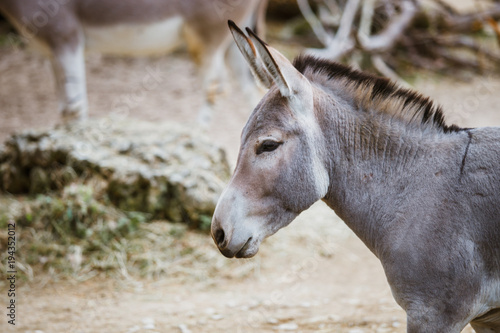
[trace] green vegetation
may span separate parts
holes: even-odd
[[[46,273],[57,279],[71,277],[81,281],[102,274],[114,276],[118,274],[125,278],[136,277],[156,278],[165,275],[185,275],[185,271],[177,264],[191,265],[209,260],[203,248],[209,246],[211,241],[205,232],[188,232],[189,226],[185,224],[156,221],[151,222],[148,214],[137,212],[125,212],[116,208],[103,193],[88,185],[73,182],[60,193],[52,193],[28,197],[16,197],[0,196],[0,237],[2,246],[7,243],[7,223],[16,222],[16,262],[18,270],[18,279],[25,282],[33,279],[35,274]],[[209,229],[211,217],[203,216],[202,229]],[[0,256],[3,263],[6,259],[6,251],[3,247]],[[1,265],[0,276],[6,276],[6,267]]]

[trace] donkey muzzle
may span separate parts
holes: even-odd
[[[254,248],[256,244],[258,249],[258,242],[255,242],[253,237],[248,230],[239,230],[239,232],[235,234],[233,227],[230,226],[223,228],[219,220],[214,215],[211,231],[212,237],[219,250],[225,257],[230,258],[236,257],[237,258],[245,258],[254,256],[257,252]]]

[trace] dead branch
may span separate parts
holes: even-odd
[[[335,35],[331,38],[329,43],[326,47],[326,49],[308,49],[308,53],[315,55],[332,59],[337,59],[347,54],[353,50],[355,46],[355,42],[351,36],[354,21],[359,5],[360,0],[348,0],[344,8],[343,14],[340,21],[339,27]]]
[[[333,27],[338,28],[342,15],[342,10],[337,1],[335,0],[325,0],[318,4],[318,8],[319,18],[322,23],[328,27]]]
[[[341,43],[345,42],[350,36],[354,21],[359,5],[360,0],[348,0],[345,6],[343,14],[341,19],[339,28],[336,35],[336,39]]]
[[[396,68],[401,64],[408,65],[433,71],[440,71],[454,73],[466,71],[479,72],[492,69],[500,73],[500,50],[485,42],[484,35],[480,38],[473,34],[485,27],[492,27],[494,34],[489,30],[484,31],[500,41],[500,28],[496,20],[500,20],[500,5],[496,0],[492,0],[490,5],[476,12],[463,14],[442,0],[377,0],[346,0],[340,18],[338,13],[340,0],[315,0],[321,7],[320,19],[315,14],[307,0],[298,0],[300,9],[313,29],[315,34],[325,47],[321,49],[308,49],[309,53],[334,60],[344,60],[350,63],[367,64],[383,75],[400,81]]]
[[[310,6],[308,0],[296,0],[300,10],[312,29],[318,39],[324,46],[328,46],[331,42],[332,37],[327,33],[323,26],[321,22],[316,16]]]
[[[402,35],[417,13],[417,6],[410,0],[403,0],[401,4],[401,13],[394,18],[392,22],[382,32],[377,35],[373,36],[366,35],[362,33],[358,33],[358,41],[362,49],[369,52],[378,52],[385,51],[393,47],[394,45]]]
[[[488,24],[491,26],[495,33],[497,38],[497,42],[500,47],[500,29],[499,25],[493,18],[489,17],[487,20]]]
[[[456,9],[451,6],[447,3],[441,0],[434,0],[435,4],[439,6],[439,8],[449,15],[458,15],[458,13]]]
[[[386,64],[380,55],[374,54],[376,55],[372,55],[371,60],[375,68],[379,73],[388,78],[400,83],[401,86],[409,88],[411,86],[404,80],[393,70]]]
[[[361,14],[360,25],[358,33],[358,40],[360,35],[367,36],[371,35],[371,31],[372,27],[374,11],[375,7],[375,0],[365,0],[362,7]]]
[[[477,29],[477,24],[481,25],[485,23],[489,18],[496,20],[500,20],[500,4],[496,3],[494,6],[484,11],[475,13],[460,15],[457,14],[444,17],[445,18],[444,23],[442,29],[452,31],[456,33],[469,33]]]

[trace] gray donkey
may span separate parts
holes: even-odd
[[[256,77],[269,91],[254,110],[242,132],[241,145],[236,169],[216,208],[212,223],[212,237],[224,256],[241,258],[254,256],[263,240],[291,222],[296,216],[320,199],[331,207],[381,261],[396,301],[407,312],[407,332],[460,332],[469,322],[477,332],[500,332],[500,128],[465,129],[444,124],[442,111],[433,102],[417,93],[397,87],[386,79],[375,77],[336,63],[305,56],[297,57],[293,65],[280,53],[263,42],[249,29],[249,37],[230,22],[233,37]]]
[[[245,89],[246,97],[251,100],[260,95],[254,87],[250,74],[245,71],[239,72],[240,65],[238,57],[234,57],[230,51],[231,37],[225,25],[228,18],[244,23],[262,28],[267,0],[151,0],[145,1],[125,0],[0,0],[0,11],[9,19],[22,35],[33,42],[32,44],[51,59],[59,101],[59,108],[64,122],[87,118],[88,103],[86,86],[85,51],[119,55],[151,55],[171,52],[186,44],[202,75],[205,103],[200,111],[199,120],[206,124],[210,118],[214,103],[224,81],[226,54],[229,66],[239,73],[238,80]],[[154,85],[144,79],[143,83],[146,89]]]

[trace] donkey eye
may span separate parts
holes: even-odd
[[[269,152],[273,151],[279,147],[282,143],[283,142],[280,142],[272,140],[264,140],[258,147],[256,153],[258,155],[264,152]]]

